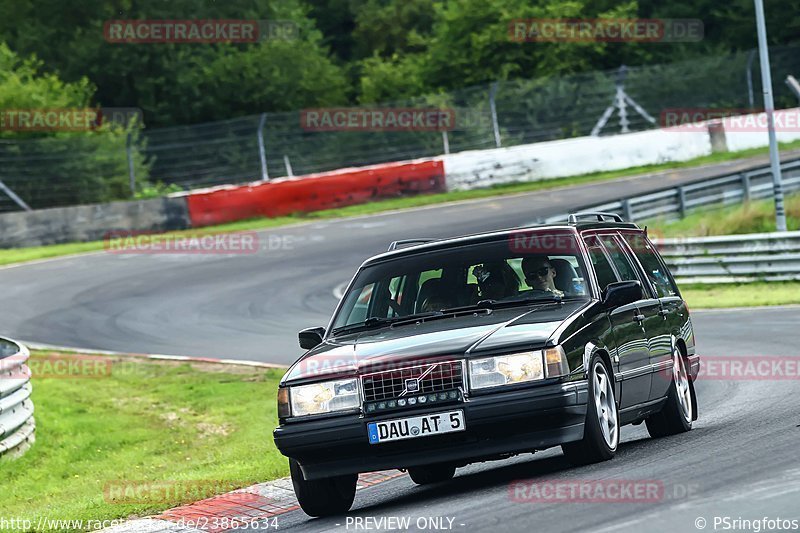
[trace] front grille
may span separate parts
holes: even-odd
[[[362,377],[364,400],[368,402],[398,398],[403,396],[452,390],[461,388],[463,384],[463,369],[461,361],[449,361],[445,362],[420,365],[393,370],[368,374]],[[406,388],[407,380],[417,380],[417,390]]]

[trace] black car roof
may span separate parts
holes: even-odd
[[[542,224],[504,229],[478,233],[425,242],[402,248],[396,248],[397,244],[401,244],[405,241],[398,241],[392,244],[389,251],[371,257],[364,262],[363,266],[393,258],[397,258],[409,255],[414,255],[422,252],[444,250],[466,245],[492,242],[504,239],[513,234],[529,230],[556,229],[563,229],[578,232],[595,229],[627,229],[642,230],[637,224],[630,222],[592,221],[578,221],[573,223],[558,223]],[[419,242],[416,239],[408,242]]]

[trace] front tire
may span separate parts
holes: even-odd
[[[567,459],[572,463],[578,465],[584,465],[613,459],[619,442],[620,431],[618,407],[615,398],[613,377],[602,358],[596,355],[590,361],[589,386],[589,399],[582,441],[562,444],[562,449]]]
[[[437,464],[408,468],[408,473],[413,482],[419,485],[424,485],[443,482],[451,480],[454,476],[456,467],[450,464],[443,463]]]
[[[296,460],[290,459],[290,472],[295,494],[302,509],[306,514],[312,517],[321,517],[345,514],[350,508],[354,500],[358,476],[354,474],[316,480],[305,480],[299,465]]]
[[[673,351],[673,359],[672,372],[667,401],[661,411],[647,418],[646,423],[649,434],[655,438],[678,434],[691,430],[694,417],[694,389],[690,381],[683,356],[679,348],[675,347]]]

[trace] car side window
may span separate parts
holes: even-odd
[[[600,242],[596,236],[590,236],[585,239],[589,254],[589,256],[597,276],[600,289],[604,290],[608,284],[619,281],[616,274],[607,257]]]
[[[616,269],[620,276],[622,281],[641,281],[637,275],[634,267],[627,255],[613,236],[609,235],[601,235],[599,237],[606,249]]]
[[[642,266],[648,279],[653,287],[656,294],[659,298],[670,296],[674,296],[678,294],[677,289],[658,257],[650,242],[642,235],[638,235],[624,232],[623,237],[630,247]]]

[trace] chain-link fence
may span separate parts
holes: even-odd
[[[454,110],[454,127],[446,131],[314,131],[301,125],[301,112],[257,114],[213,123],[141,131],[130,139],[120,134],[0,142],[0,211],[24,208],[3,191],[3,184],[33,209],[132,197],[132,180],[141,192],[145,184],[171,184],[184,188],[260,180],[400,160],[434,156],[450,152],[517,145],[578,136],[612,134],[658,127],[661,111],[674,108],[723,108],[756,109],[762,107],[757,53],[753,51],[696,59],[677,63],[596,71],[568,76],[499,82],[406,101],[385,103],[369,108],[445,108]],[[800,75],[800,46],[783,46],[770,49],[777,108],[796,107],[798,99],[783,82],[789,74]]]

